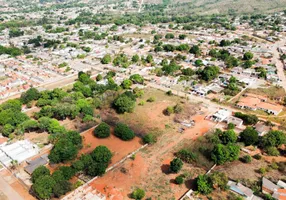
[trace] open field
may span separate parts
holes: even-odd
[[[83,138],[83,147],[79,153],[79,155],[81,154],[85,154],[89,153],[93,150],[98,146],[103,145],[109,148],[112,153],[113,154],[110,165],[111,166],[116,163],[122,159],[130,153],[131,153],[142,146],[140,137],[135,137],[133,140],[129,141],[124,141],[114,136],[112,130],[110,137],[102,139],[100,139],[96,138],[93,134],[93,128],[86,131],[81,134]]]
[[[173,5],[177,5],[177,3],[190,3],[185,8],[182,6],[176,6],[177,10],[181,10],[186,12],[200,14],[200,15],[205,14],[209,15],[210,14],[218,14],[227,13],[231,14],[236,13],[250,13],[257,12],[255,13],[266,12],[270,12],[277,11],[285,9],[286,1],[284,0],[265,1],[255,0],[248,1],[246,0],[235,1],[231,0],[178,0],[174,0],[176,1],[171,1]],[[162,3],[162,0],[146,0],[143,2],[148,4],[152,3]]]
[[[182,133],[177,132],[182,125],[174,122],[175,115],[167,116],[163,115],[163,110],[168,106],[173,106],[180,102],[183,105],[189,105],[187,101],[175,96],[167,96],[164,92],[154,89],[146,88],[143,100],[146,100],[151,97],[155,97],[155,102],[150,103],[146,102],[143,106],[136,106],[133,113],[118,115],[110,110],[104,110],[102,115],[103,121],[109,119],[108,123],[124,122],[130,126],[137,134],[141,136],[151,132],[158,136],[158,142],[137,153],[134,160],[130,159],[126,161],[118,167],[92,182],[92,187],[105,194],[108,198],[113,200],[126,199],[135,187],[142,187],[146,192],[148,197],[152,197],[156,199],[164,199],[179,198],[191,187],[193,179],[199,174],[205,172],[211,164],[203,168],[201,168],[185,163],[182,171],[178,174],[169,173],[169,166],[170,162],[174,157],[174,153],[180,149],[185,140],[191,141],[203,135],[214,127],[214,123],[203,119],[209,112],[204,108],[198,109],[200,112],[191,117],[195,122],[195,126],[187,129]],[[173,179],[180,174],[186,175],[186,184],[180,185],[175,184]],[[200,108],[199,104],[194,106]],[[114,120],[113,122],[109,120]]]

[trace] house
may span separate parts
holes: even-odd
[[[211,120],[212,120],[216,122],[221,122],[226,121],[231,115],[232,117],[232,112],[229,110],[225,109],[221,109],[219,110],[211,116]]]
[[[280,180],[277,182],[277,184],[278,186],[284,189],[286,189],[286,183]]]
[[[48,154],[45,154],[43,155],[38,158],[34,160],[29,161],[25,161],[29,164],[25,167],[24,168],[24,169],[27,173],[31,175],[34,171],[34,170],[40,166],[48,164]]]
[[[274,199],[281,200],[286,200],[286,189],[278,189],[276,192],[275,190],[272,196]]]
[[[231,117],[227,118],[227,124],[233,123],[231,124],[233,124],[237,127],[241,127],[243,123],[243,120],[239,118],[233,116],[229,116]]]
[[[263,96],[251,94],[247,93],[242,97],[240,99],[238,103],[237,102],[237,107],[242,108],[240,109],[258,110],[256,109],[262,110],[270,114],[277,115],[282,111],[283,107],[283,106],[273,103],[267,102],[267,98]]]
[[[281,188],[269,180],[267,178],[263,177],[262,180],[262,192],[265,194],[272,194],[279,189]]]
[[[255,126],[256,131],[257,131],[259,136],[263,136],[270,131],[271,128],[268,126],[267,126],[263,123],[257,123]]]
[[[231,191],[242,196],[243,197],[245,198],[243,199],[250,200],[261,200],[263,199],[254,195],[252,190],[250,188],[246,187],[243,185],[239,183],[236,183],[232,181],[228,181],[228,184],[227,184],[230,188]]]

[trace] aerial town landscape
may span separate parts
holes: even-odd
[[[45,200],[49,199],[78,200],[152,200],[198,200],[286,200],[286,0],[71,0],[0,0],[0,200]]]

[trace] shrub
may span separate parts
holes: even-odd
[[[259,154],[256,154],[252,157],[255,158],[257,160],[261,160],[262,158],[263,157]]]
[[[151,133],[148,134],[143,137],[143,142],[146,144],[152,144],[156,143],[157,139],[156,136],[155,136]]]
[[[125,141],[132,140],[135,136],[134,132],[126,125],[122,123],[118,123],[120,124],[117,124],[114,130],[114,134],[121,139]]]
[[[268,147],[266,150],[267,154],[271,156],[279,156],[280,154],[280,152],[278,151],[276,147]]]
[[[151,97],[147,99],[147,102],[154,102],[155,101],[155,97]]]
[[[132,192],[131,197],[134,199],[139,200],[143,199],[145,195],[145,191],[142,189],[138,188],[136,189]]]
[[[246,154],[243,158],[242,156],[242,161],[245,163],[250,163],[252,160],[251,156],[247,155]]]
[[[183,165],[183,163],[181,159],[179,158],[175,158],[171,161],[170,166],[170,171],[176,173],[180,171]]]
[[[266,168],[265,167],[261,167],[259,170],[259,172],[263,175],[265,175],[266,171]]]
[[[110,136],[110,126],[104,122],[100,123],[94,130],[94,135],[99,138],[106,138]]]
[[[196,160],[197,159],[197,155],[189,150],[185,149],[180,150],[179,152],[177,152],[176,156],[183,160],[185,162],[190,163]]]
[[[180,184],[179,185],[183,184],[184,180],[184,178],[180,175],[179,177],[178,175],[175,179],[176,184]]]

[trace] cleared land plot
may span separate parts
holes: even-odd
[[[112,131],[111,135],[107,138],[101,139],[96,138],[93,134],[93,128],[86,131],[81,134],[83,138],[83,147],[79,153],[79,155],[82,154],[86,154],[91,152],[98,146],[103,145],[110,149],[113,155],[112,157],[110,166],[111,166],[116,163],[122,159],[126,156],[142,146],[140,137],[135,137],[133,140],[129,141],[124,141],[114,136]]]
[[[106,195],[108,199],[128,199],[129,195],[135,187],[141,187],[147,192],[147,197],[151,197],[157,199],[171,199],[172,197],[177,199],[183,195],[188,189],[192,187],[192,183],[195,177],[200,173],[204,173],[205,169],[194,166],[195,165],[185,163],[183,168],[180,173],[176,174],[169,173],[169,169],[170,161],[174,158],[174,154],[186,140],[192,141],[203,135],[215,126],[215,124],[203,119],[208,113],[207,109],[203,108],[198,104],[190,104],[184,99],[175,96],[168,96],[163,92],[155,89],[145,88],[145,93],[143,98],[138,100],[137,103],[145,100],[146,103],[142,106],[136,106],[133,113],[118,115],[111,110],[103,110],[101,115],[104,121],[111,123],[123,122],[127,124],[134,130],[136,134],[144,136],[147,133],[154,133],[158,138],[157,143],[148,147],[137,153],[134,160],[129,159],[120,166],[92,182],[92,186]],[[199,112],[190,116],[195,122],[194,127],[186,128],[183,133],[179,133],[179,128],[183,126],[174,122],[176,115],[166,116],[162,112],[169,106],[174,106],[181,103],[183,109],[191,106],[195,106]],[[183,173],[187,176],[185,184],[177,186],[174,182],[175,177]],[[155,97],[154,102],[146,102],[149,97]]]

